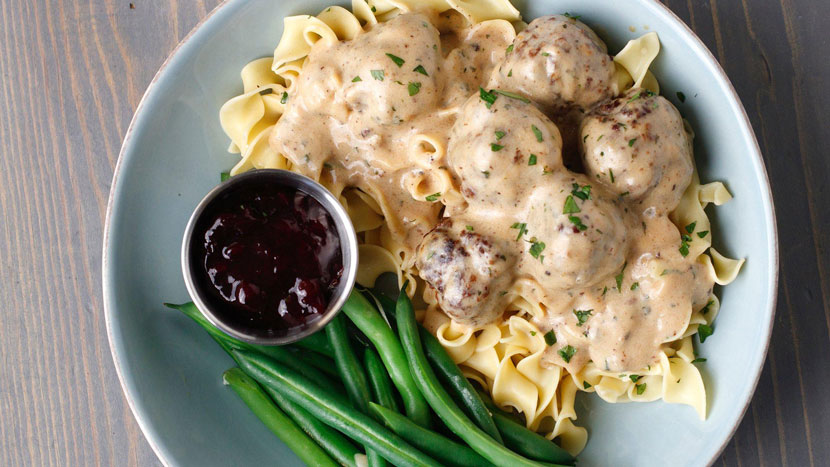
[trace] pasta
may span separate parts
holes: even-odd
[[[462,111],[464,101],[492,71],[510,78],[514,70],[494,70],[491,57],[512,49],[516,34],[526,27],[515,7],[506,0],[353,0],[351,11],[333,5],[316,15],[285,17],[283,35],[272,56],[251,61],[241,72],[243,93],[227,101],[220,111],[220,121],[231,142],[230,151],[242,155],[231,175],[258,168],[276,168],[297,171],[317,180],[338,197],[350,215],[361,244],[357,282],[371,288],[383,272],[395,272],[399,284],[409,283],[406,293],[419,299],[424,326],[431,330],[466,375],[490,392],[496,405],[522,413],[528,427],[558,441],[570,453],[582,451],[587,441],[587,430],[575,424],[574,398],[578,391],[593,393],[608,403],[662,401],[691,405],[702,419],[706,416],[705,385],[696,367],[692,336],[703,326],[711,326],[720,306],[711,290],[705,304],[694,307],[683,330],[661,342],[658,361],[634,372],[613,371],[589,360],[576,371],[545,357],[551,337],[536,324],[545,321],[551,301],[538,281],[524,277],[516,279],[498,298],[507,317],[502,322],[473,325],[449,318],[433,288],[426,287],[416,267],[416,246],[435,225],[442,208],[447,216],[463,209],[466,197],[449,165],[447,130]],[[290,111],[293,99],[303,98],[306,108],[331,100],[335,88],[345,88],[345,99],[367,98],[360,87],[368,81],[399,82],[401,88],[384,97],[393,101],[398,92],[430,100],[440,85],[424,64],[429,63],[427,56],[417,58],[418,81],[397,81],[404,60],[393,52],[385,53],[398,67],[374,69],[375,63],[361,63],[353,74],[325,74],[309,68],[318,48],[335,48],[347,41],[358,41],[381,24],[396,20],[401,27],[419,27],[415,22],[399,19],[413,12],[423,13],[437,28],[423,20],[422,38],[436,50],[449,46],[443,58],[446,69],[473,69],[461,79],[442,85],[450,94],[429,121],[415,125],[403,138],[396,134],[370,134],[356,143],[338,135],[337,148],[345,154],[341,160],[317,159],[323,151],[316,141],[285,142],[286,129],[309,134],[318,130]],[[676,228],[688,230],[687,252],[716,283],[724,286],[735,279],[744,261],[729,259],[711,247],[711,225],[704,209],[709,204],[722,205],[732,197],[721,182],[701,184],[696,171],[669,218]],[[611,62],[611,85],[618,95],[633,87],[659,94],[659,84],[649,68],[661,48],[656,32],[630,41]],[[407,122],[394,106],[387,110],[380,101],[367,107],[370,118],[340,109],[343,126],[365,124],[366,118],[396,126]],[[396,193],[379,181],[349,180],[349,165],[359,160],[401,188]],[[562,146],[567,125],[563,123],[562,134],[532,126],[539,142],[548,136]],[[494,153],[500,150],[503,132],[496,131],[491,146]],[[314,98],[298,96],[301,86],[315,90]],[[438,38],[438,34],[460,36],[453,45]],[[489,180],[491,173],[482,169],[475,174]],[[410,200],[419,201],[416,208],[403,210]],[[540,152],[538,166],[549,170]],[[536,153],[526,165],[537,165]],[[374,159],[359,154],[382,154]],[[321,60],[320,70],[329,65]]]

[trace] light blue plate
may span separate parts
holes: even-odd
[[[229,142],[219,126],[218,111],[224,101],[242,91],[238,73],[249,60],[271,54],[281,35],[284,15],[317,13],[330,3],[326,0],[230,0],[215,10],[173,53],[147,91],[127,133],[113,181],[105,235],[103,277],[106,318],[112,352],[127,399],[148,440],[165,465],[299,465],[293,454],[267,431],[231,391],[222,386],[220,374],[233,363],[207,335],[185,317],[162,307],[162,301],[188,301],[180,270],[179,249],[187,218],[203,195],[219,181],[219,173],[235,164],[237,157],[224,151]],[[701,422],[690,407],[661,403],[608,405],[592,395],[577,400],[578,424],[587,427],[591,436],[580,465],[704,465],[714,460],[737,426],[754,391],[766,353],[775,305],[778,264],[774,215],[768,181],[756,141],[743,108],[727,78],[708,50],[678,18],[654,0],[547,0],[524,5],[523,16],[528,20],[545,14],[567,12],[578,14],[608,42],[611,50],[618,51],[626,41],[648,31],[658,31],[663,48],[653,68],[666,96],[672,99],[697,132],[696,155],[703,181],[724,180],[736,199],[710,212],[715,222],[715,246],[723,253],[748,260],[736,282],[722,290],[722,310],[716,321],[716,332],[699,350],[709,361],[701,366],[708,391],[709,416]],[[675,91],[686,93],[686,104],[677,102]]]

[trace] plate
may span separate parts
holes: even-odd
[[[189,301],[178,261],[182,235],[189,215],[203,195],[219,182],[219,174],[233,165],[238,157],[225,151],[229,142],[219,126],[218,109],[227,99],[242,92],[238,73],[249,60],[272,54],[281,36],[283,16],[316,13],[331,4],[331,0],[230,0],[219,6],[177,47],[148,88],[127,131],[112,184],[105,229],[103,275],[105,313],[112,354],[127,400],[144,434],[162,462],[168,465],[252,465],[263,464],[301,465],[298,459],[274,437],[221,381],[221,373],[233,363],[201,329],[185,317],[162,307],[162,301]],[[700,367],[707,387],[708,419],[700,421],[691,407],[663,403],[607,404],[594,395],[581,394],[577,401],[578,424],[589,428],[589,442],[579,465],[703,465],[714,461],[740,422],[757,383],[767,349],[775,306],[778,260],[774,213],[768,180],[758,146],[744,109],[723,71],[701,41],[677,17],[655,0],[543,0],[517,4],[527,20],[546,14],[566,12],[580,15],[616,52],[628,40],[650,31],[658,32],[663,49],[652,67],[665,96],[674,102],[696,131],[695,152],[702,181],[725,180],[735,200],[710,212],[716,249],[729,256],[748,258],[738,280],[719,292],[723,305],[715,323],[716,333],[700,346],[701,355],[709,359]],[[685,93],[685,103],[679,102],[676,92]]]

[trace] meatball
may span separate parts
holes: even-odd
[[[555,115],[565,114],[572,110],[586,111],[596,104],[616,94],[617,90],[613,79],[615,67],[604,43],[587,25],[575,19],[560,15],[539,17],[532,21],[525,30],[518,34],[503,63],[491,78],[491,86],[523,93]]]
[[[555,124],[533,105],[522,100],[495,92],[491,93],[484,92],[473,95],[461,108],[460,114],[451,132],[448,148],[447,159],[455,174],[460,178],[462,193],[469,203],[518,207],[535,183],[544,182],[544,174],[561,166],[561,137]]]
[[[519,267],[528,272],[546,289],[565,289],[593,285],[619,272],[625,260],[628,241],[626,219],[618,204],[619,199],[582,175],[570,173],[564,170],[550,175],[549,183],[536,189],[528,199],[525,216],[527,233],[523,234],[521,239],[528,242]]]
[[[691,137],[685,127],[680,113],[668,100],[645,89],[636,88],[599,106],[584,119],[581,128],[583,158],[587,174],[608,187],[612,192],[625,196],[644,210],[654,208],[654,214],[662,214],[674,210],[691,179],[693,168]]]
[[[456,321],[473,326],[484,325],[498,318],[506,305],[505,292],[511,283],[514,260],[505,253],[509,250],[496,241],[470,230],[464,221],[445,218],[439,225],[425,236],[418,249],[416,264],[420,275],[435,291],[442,310]]]

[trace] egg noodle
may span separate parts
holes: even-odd
[[[607,371],[590,361],[572,374],[564,366],[541,361],[547,345],[543,332],[532,321],[545,315],[547,306],[528,290],[533,286],[521,278],[510,288],[507,319],[474,327],[453,321],[440,308],[434,292],[418,275],[413,244],[407,233],[421,237],[435,226],[442,205],[451,205],[462,197],[442,159],[447,152],[446,139],[427,132],[411,135],[397,151],[404,154],[402,163],[388,162],[383,171],[406,171],[400,180],[413,200],[442,201],[403,220],[396,204],[370,185],[354,186],[343,177],[331,177],[320,167],[313,171],[284,156],[270,144],[276,124],[287,109],[313,47],[357,39],[367,30],[409,11],[451,12],[447,21],[465,21],[472,34],[500,35],[509,44],[525,26],[517,9],[506,0],[353,0],[351,12],[335,5],[315,15],[285,17],[283,35],[272,56],[251,61],[241,72],[244,93],[229,100],[220,110],[221,126],[232,141],[229,150],[242,156],[231,172],[232,176],[259,167],[293,170],[315,178],[337,196],[350,215],[360,242],[357,283],[371,288],[381,273],[394,272],[400,285],[409,280],[407,293],[421,303],[419,318],[437,337],[466,376],[485,388],[500,407],[522,413],[529,428],[554,439],[574,455],[583,449],[587,441],[587,430],[575,425],[574,397],[577,391],[594,392],[608,403],[661,400],[693,406],[702,420],[706,415],[705,387],[695,361],[692,337],[701,325],[711,326],[720,308],[718,299],[712,292],[706,305],[693,311],[685,332],[660,347],[659,362],[634,372]],[[633,86],[645,88],[659,94],[658,82],[648,70],[660,47],[656,32],[631,41],[613,58],[616,68],[615,81],[620,94]],[[722,182],[700,184],[696,170],[678,205],[668,217],[680,229],[693,224],[699,233],[712,230],[704,209],[710,202],[719,206],[732,198]],[[711,234],[704,237],[692,235],[688,245],[689,258],[696,258],[717,284],[726,285],[736,278],[743,261],[726,258],[711,247]],[[441,109],[450,125],[461,103],[454,103]],[[403,228],[403,222],[423,223],[422,229]]]

